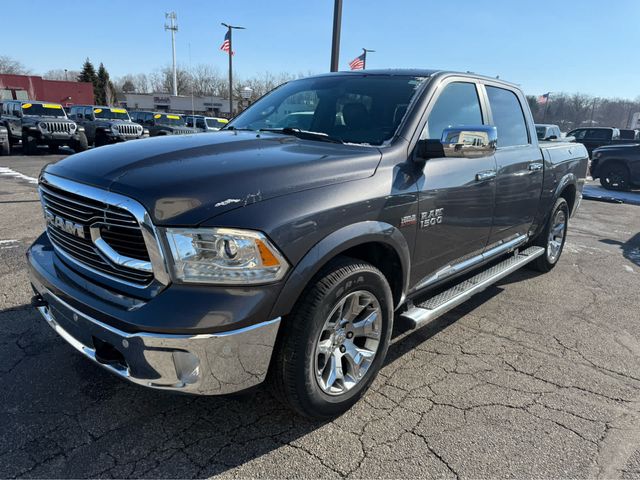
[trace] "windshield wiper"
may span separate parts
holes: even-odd
[[[221,128],[221,130],[236,131],[255,131],[255,130],[248,128],[240,128],[233,126],[229,126]]]
[[[286,127],[282,128],[262,128],[257,131],[266,132],[281,133],[287,135],[291,135],[295,136],[299,138],[317,140],[333,143],[337,143],[341,144],[345,143],[340,139],[335,137],[332,137],[327,134],[322,132],[318,132],[310,131],[292,127]]]

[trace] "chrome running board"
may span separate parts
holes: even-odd
[[[429,323],[467,300],[476,294],[481,292],[490,286],[543,254],[545,249],[541,247],[530,247],[482,271],[469,279],[465,280],[413,307],[401,314],[401,318],[408,320],[412,328],[419,328]]]

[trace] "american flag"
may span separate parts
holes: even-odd
[[[366,53],[364,53],[357,57],[349,63],[349,66],[351,70],[359,70],[364,69],[365,61],[365,57]]]
[[[547,103],[549,99],[550,92],[549,92],[538,97],[537,100],[538,104],[543,105]]]
[[[224,40],[221,46],[220,45],[220,50],[229,53],[230,49],[230,33],[228,30],[225,35]],[[231,51],[231,55],[235,54]]]

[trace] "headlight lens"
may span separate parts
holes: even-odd
[[[601,156],[601,152],[593,152],[592,159],[596,159],[600,157]]]
[[[116,124],[111,126],[111,131],[114,135],[118,135],[119,134],[119,130]]]
[[[223,228],[203,228],[189,229],[169,228],[165,230],[172,257],[172,268],[176,280],[192,283],[205,283],[229,285],[240,285],[270,283],[282,279],[288,268],[286,260],[261,232]]]
[[[44,132],[47,131],[47,127],[45,123],[41,122],[42,123],[38,123],[38,128],[39,126],[40,130]]]

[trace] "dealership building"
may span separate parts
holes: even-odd
[[[220,97],[204,96],[175,96],[163,93],[148,94],[130,93],[122,93],[117,96],[119,106],[132,110],[171,111],[169,112],[189,114],[191,113],[215,116],[226,115],[229,109],[229,101]]]
[[[74,104],[93,104],[93,85],[88,82],[46,80],[39,76],[3,74],[0,74],[0,100],[35,100],[61,104],[65,106],[70,106]]]

